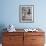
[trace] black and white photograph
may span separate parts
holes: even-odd
[[[20,22],[33,22],[34,20],[34,5],[20,5],[19,10]]]

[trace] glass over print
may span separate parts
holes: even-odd
[[[33,22],[34,20],[34,5],[20,5],[19,9],[19,13],[20,19],[19,18],[20,22]]]

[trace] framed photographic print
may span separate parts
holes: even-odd
[[[19,21],[22,22],[26,22],[24,23],[28,22],[26,23],[30,22],[34,22],[34,5],[20,5],[19,8]]]

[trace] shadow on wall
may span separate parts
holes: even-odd
[[[4,35],[1,33],[6,31],[2,30],[6,27],[5,26],[4,24],[0,24],[0,43],[2,43],[2,36]]]

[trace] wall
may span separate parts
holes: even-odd
[[[5,27],[9,25],[9,24],[13,24],[16,28],[30,28],[28,27],[33,28],[39,27],[42,28],[46,33],[46,7],[45,3],[46,5],[46,0],[35,0],[35,2],[32,1],[34,0],[0,0],[0,32],[3,26],[3,29]],[[34,3],[34,23],[20,23],[19,20],[19,5],[33,5]]]
[[[39,0],[35,0],[35,2],[33,4],[33,0],[2,0],[0,1],[1,3],[1,8],[0,21],[0,26],[2,24],[6,26],[10,24],[12,24],[17,28],[27,28],[31,27],[29,28],[34,27],[39,27],[39,25],[42,27],[46,28],[46,20],[45,22],[46,18],[46,12],[45,14],[46,10],[46,5],[45,7],[46,1],[41,0],[43,1]],[[34,23],[20,23],[19,20],[19,5],[33,5],[34,4]]]

